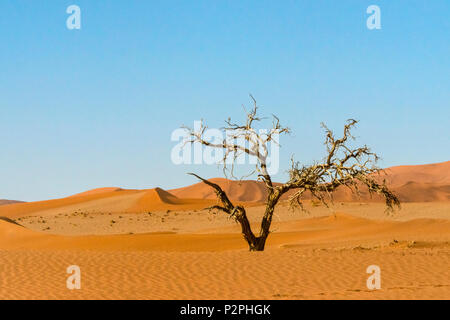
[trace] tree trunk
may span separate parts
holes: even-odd
[[[261,232],[259,237],[256,237],[252,231],[249,221],[246,215],[246,212],[244,208],[239,205],[236,209],[235,216],[236,220],[240,223],[242,231],[243,236],[247,243],[249,247],[249,251],[264,251],[265,246],[267,238],[270,232],[269,230],[270,228],[271,218],[273,211],[274,207],[268,207],[266,210],[266,214],[270,219],[264,223],[264,218],[263,221],[264,228],[262,228]]]
[[[267,206],[262,222],[261,226],[261,230],[259,235],[257,238],[253,233],[244,208],[239,206],[236,213],[236,219],[241,225],[243,235],[249,246],[249,251],[264,251],[267,238],[270,233],[270,229],[275,203],[271,202]]]
[[[234,215],[235,219],[240,223],[241,227],[241,231],[245,240],[248,243],[250,252],[251,251],[256,251],[258,240],[255,236],[251,229],[251,227],[244,208],[240,206],[237,206]]]
[[[200,177],[197,175],[192,173],[190,174],[201,180],[206,184],[215,189],[217,196],[224,206],[215,206],[211,207],[225,212],[238,222],[240,223],[243,236],[249,246],[249,251],[264,251],[267,238],[270,233],[270,228],[275,207],[281,195],[280,190],[269,189],[268,199],[264,216],[262,221],[260,233],[257,238],[252,231],[251,226],[247,217],[245,209],[243,206],[234,206],[229,199],[225,192],[218,185]]]
[[[270,233],[270,228],[275,207],[281,195],[278,191],[274,192],[269,192],[268,200],[264,216],[262,220],[260,233],[258,237],[256,237],[254,243],[250,247],[250,251],[264,251],[265,247],[266,241]]]
[[[265,237],[259,237],[255,238],[255,242],[253,244],[249,244],[249,250],[252,251],[264,251],[265,247],[266,239],[267,241],[267,236]]]
[[[242,233],[249,246],[252,246],[255,242],[256,238],[253,233],[251,229],[251,227],[246,215],[245,210],[243,208],[239,210],[239,216],[236,217],[238,221],[241,225]]]

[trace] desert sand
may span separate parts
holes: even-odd
[[[450,299],[450,231],[449,162],[437,165],[389,168],[392,187],[404,191],[402,210],[387,215],[383,204],[375,199],[359,199],[350,201],[345,196],[337,197],[329,208],[310,201],[306,201],[307,212],[291,211],[285,200],[277,207],[266,251],[249,253],[238,226],[224,214],[210,212],[204,208],[216,203],[212,193],[201,184],[166,191],[159,188],[144,190],[126,190],[116,187],[96,189],[61,199],[28,203],[7,204],[0,207],[0,299]],[[253,230],[258,230],[264,207],[261,202],[265,194],[259,183],[249,180],[240,184],[223,179],[214,179],[230,193],[232,199],[246,206]],[[66,289],[67,269],[70,265],[80,265],[82,277],[82,290]],[[366,267],[377,264],[381,269],[381,290],[368,290]],[[425,201],[414,193],[426,193]]]

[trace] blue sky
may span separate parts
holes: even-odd
[[[294,1],[51,1],[1,0],[0,5],[0,180],[0,198],[32,201],[64,196],[96,187],[117,186],[126,188],[177,187],[197,182],[185,172],[194,171],[206,177],[221,176],[216,166],[176,166],[171,162],[170,153],[175,144],[170,139],[171,132],[183,124],[193,125],[194,120],[206,119],[211,127],[220,127],[228,116],[242,118],[242,104],[250,103],[249,92],[256,97],[265,114],[275,113],[294,133],[282,139],[281,172],[275,180],[284,180],[291,155],[305,164],[324,156],[322,121],[339,131],[347,118],[360,119],[357,137],[382,156],[381,166],[430,163],[450,160],[450,108],[450,2],[446,0]],[[68,30],[66,8],[74,3],[81,8],[81,30]],[[373,3],[381,8],[381,30],[368,30],[366,8]]]

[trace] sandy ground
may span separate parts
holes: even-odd
[[[190,233],[225,232],[239,232],[241,228],[224,214],[211,212],[204,210],[159,210],[142,213],[100,212],[69,207],[42,213],[12,218],[18,223],[32,230],[53,234],[66,235],[96,235],[119,234],[132,234],[158,232]],[[305,204],[306,211],[291,211],[285,201],[276,208],[273,221],[273,231],[282,231],[289,227],[289,223],[282,226],[284,222],[302,220],[332,215],[337,212],[342,212],[359,217],[373,219],[395,221],[405,221],[413,219],[429,218],[438,219],[450,219],[450,202],[416,203],[402,203],[402,209],[392,214],[386,214],[384,203],[359,203],[347,202],[335,203],[328,208],[321,206],[313,206],[309,203]],[[254,229],[258,229],[264,209],[260,206],[251,206],[247,208],[248,215]]]
[[[176,211],[157,211],[149,213],[88,212],[71,208],[66,211],[16,217],[12,218],[24,227],[0,219],[0,299],[450,299],[450,202],[436,203],[405,203],[401,211],[392,216],[387,216],[381,203],[336,203],[333,209],[308,206],[310,213],[290,212],[286,206],[280,206],[275,215],[273,229],[265,252],[249,253],[236,225],[223,214],[214,215],[204,210]],[[80,265],[82,277],[82,290],[66,289],[67,269],[70,265]],[[378,265],[381,269],[381,290],[369,290],[366,285],[367,276],[366,269],[369,265]],[[248,208],[251,221],[257,222],[263,211],[262,206]],[[255,230],[259,224],[253,223]]]
[[[288,250],[269,250],[263,253],[249,253],[244,251],[175,253],[140,251],[115,252],[101,251],[0,251],[1,262],[0,297],[4,299],[436,299],[450,299],[449,271],[450,255],[448,248],[431,250],[426,249],[340,250],[315,251],[310,249]],[[66,287],[66,267],[75,263],[80,266],[82,274],[82,290],[69,291]],[[369,291],[365,285],[367,277],[366,267],[375,263],[381,267],[382,290]]]

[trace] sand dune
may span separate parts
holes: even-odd
[[[392,187],[397,187],[402,186],[410,182],[414,182],[427,184],[450,185],[450,161],[440,163],[423,165],[398,166],[385,169],[385,172],[387,180]]]
[[[180,199],[166,191],[159,188],[144,190],[128,190],[117,188],[107,188],[103,189],[98,189],[73,196],[54,200],[12,204],[0,207],[0,216],[6,216],[11,218],[15,218],[33,215],[38,216],[46,216],[60,214],[70,214],[79,212],[118,213],[135,213],[148,212],[156,210],[162,211],[169,210],[187,210],[202,209],[210,206],[216,203],[216,200],[200,199]]]
[[[213,178],[209,180],[217,184],[226,192],[230,199],[238,201],[249,202],[265,202],[267,195],[266,187],[261,183],[253,180],[237,181],[221,178]],[[203,199],[217,199],[213,189],[202,182],[190,186],[176,189],[169,190],[170,193],[180,198]]]
[[[267,198],[267,190],[263,182],[251,180],[237,181],[220,178],[213,178],[209,180],[218,184],[227,194],[231,201],[251,202],[264,203]],[[168,190],[173,194],[181,198],[217,199],[213,189],[204,183],[200,182],[193,185],[181,188]],[[334,198],[338,201],[357,201],[363,199],[369,199],[370,196],[362,190],[361,194],[361,198],[353,194],[347,189],[344,188],[337,191]],[[312,198],[308,192],[304,196],[304,200],[309,200]],[[281,198],[284,200],[288,199],[292,193],[292,191]],[[275,185],[279,185],[281,183],[274,183]],[[375,201],[379,201],[381,199],[375,199]]]
[[[111,208],[116,207],[120,210],[123,206],[120,200],[124,200],[137,195],[141,191],[137,190],[116,190],[118,191],[113,191],[101,193],[88,194],[80,196],[51,200],[25,203],[20,203],[2,206],[0,208],[0,216],[16,217],[39,214],[51,214],[63,209],[64,208],[68,208],[68,210],[75,210],[83,208],[97,208],[98,200],[102,205],[109,204]],[[107,210],[109,206],[105,205],[104,209]],[[128,204],[124,201],[125,206]],[[120,201],[113,201],[118,199]]]
[[[405,202],[422,202],[445,201],[450,201],[450,184],[439,184],[427,183],[409,182],[399,187],[395,188],[395,191],[401,200]]]
[[[181,199],[170,193],[160,188],[156,188],[145,191],[143,194],[135,204],[126,211],[129,212],[143,212],[155,210],[187,210],[202,209],[211,206],[217,202],[215,200],[201,199]]]
[[[398,195],[401,201],[408,202],[450,201],[450,161],[441,163],[425,165],[407,166],[399,166],[386,169],[379,175],[379,179],[386,179],[389,185]],[[221,178],[215,178],[210,180],[220,185],[223,190],[227,193],[231,200],[238,201],[247,201],[264,202],[267,196],[267,192],[263,183],[255,181],[234,181]],[[202,183],[198,183],[187,187],[171,190],[170,192],[179,197],[186,198],[214,199],[215,195],[212,189],[208,186]],[[362,189],[359,197],[346,188],[340,188],[334,195],[335,201],[383,201],[383,199],[375,195],[371,196],[368,192]],[[311,199],[310,193],[305,193],[304,199]],[[288,195],[283,198],[287,199]]]
[[[7,205],[17,203],[23,203],[23,201],[10,200],[0,199],[0,206],[3,205]]]
[[[203,183],[197,183],[191,186],[165,191],[159,188],[143,190],[127,190],[115,187],[95,189],[77,194],[66,198],[53,200],[27,203],[16,203],[0,206],[0,216],[15,217],[21,217],[31,215],[54,215],[59,213],[88,212],[132,213],[147,212],[157,210],[161,211],[168,210],[187,210],[202,209],[216,203],[216,196],[213,189]],[[387,176],[381,175],[382,178],[386,177],[393,190],[397,193],[402,202],[417,202],[450,201],[450,162],[436,164],[415,166],[403,166],[386,169]],[[263,203],[268,195],[263,183],[255,181],[233,181],[221,178],[213,178],[212,181],[220,185],[232,200],[249,205]],[[380,196],[371,196],[365,189],[361,190],[361,197],[351,193],[347,188],[341,188],[334,194],[334,200],[347,202],[358,201],[384,201]],[[305,193],[305,200],[310,199],[310,195]],[[287,199],[288,195],[283,198]]]

